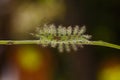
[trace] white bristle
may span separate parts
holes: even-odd
[[[73,35],[76,35],[78,33],[79,29],[79,27],[77,26],[75,26],[73,31]]]
[[[82,35],[83,37],[87,39],[91,39],[92,36],[90,35]]]
[[[86,32],[86,28],[87,27],[83,26],[79,29],[78,35],[81,35],[85,33]]]
[[[56,41],[52,41],[54,42],[51,42],[51,47],[55,48],[57,45]]]
[[[77,47],[76,44],[72,43],[71,45],[73,50],[76,51],[77,51]]]
[[[62,26],[58,26],[57,30],[58,32],[57,31],[58,35],[59,37],[62,33],[62,29],[63,31]]]
[[[70,52],[70,48],[69,44],[65,44],[65,48],[67,52]]]
[[[50,25],[50,34],[52,35],[56,35],[56,29],[55,25],[51,24],[53,25]]]
[[[59,51],[61,52],[65,51],[64,50],[63,46],[64,47],[63,43],[60,43],[58,46]]]
[[[45,34],[49,34],[50,33],[49,28],[46,24],[45,24],[43,28],[44,35]]]
[[[66,35],[66,29],[67,28],[63,27],[61,33],[62,35]]]
[[[71,35],[72,33],[72,27],[70,25],[67,29],[67,35]]]

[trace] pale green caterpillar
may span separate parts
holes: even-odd
[[[58,28],[56,28],[56,26],[52,24],[53,25],[45,25],[42,27],[36,29],[36,34],[34,34],[39,40],[40,38],[40,42],[44,47],[50,45],[52,47],[58,47],[59,51],[62,52],[65,50],[69,52],[71,49],[71,48],[76,51],[77,50],[77,46],[79,45],[82,46],[82,43],[89,43],[89,39],[91,38],[91,35],[83,34],[87,31],[86,30],[85,26],[82,26],[80,29],[79,26],[75,26],[73,29],[71,26],[67,27],[67,28],[62,26],[58,26]]]

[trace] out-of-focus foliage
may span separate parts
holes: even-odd
[[[18,4],[14,10],[12,21],[12,28],[11,32],[12,36],[17,37],[15,34],[22,35],[22,37],[24,33],[24,36],[26,32],[28,32],[33,29],[39,25],[46,23],[50,23],[49,22],[54,20],[57,19],[61,19],[61,16],[63,16],[64,10],[65,9],[64,4],[62,0],[38,0],[34,1],[27,1],[23,2],[21,1],[20,0],[21,4]],[[25,37],[27,37],[26,35]]]

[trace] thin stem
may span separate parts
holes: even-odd
[[[102,41],[89,41],[91,42],[85,45],[94,45],[107,47],[118,49],[120,49],[120,46],[115,44],[110,43]]]
[[[13,44],[17,45],[28,44],[37,44],[39,40],[0,40],[0,45],[15,45]]]
[[[29,44],[44,44],[39,42],[41,41],[39,40],[0,40],[0,45],[16,45]],[[83,43],[85,42],[80,43],[80,45],[94,45],[108,47],[118,49],[120,49],[120,46],[118,45],[112,44],[107,42],[101,41],[90,41],[87,43]],[[55,42],[53,43],[58,43],[58,44],[62,42]],[[64,41],[63,43],[65,43]],[[52,41],[51,40],[51,42],[52,42]],[[66,44],[67,44],[67,43],[66,42]],[[78,42],[78,44],[79,44],[79,43]]]

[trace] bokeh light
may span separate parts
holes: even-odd
[[[101,68],[98,76],[98,80],[120,80],[120,60],[116,58],[113,59],[113,58],[109,59],[106,61],[102,63],[104,63]]]
[[[17,57],[18,62],[23,69],[28,70],[38,70],[43,62],[43,57],[42,53],[38,52],[34,47],[28,47],[24,46],[22,47],[21,47],[17,54],[18,54]]]

